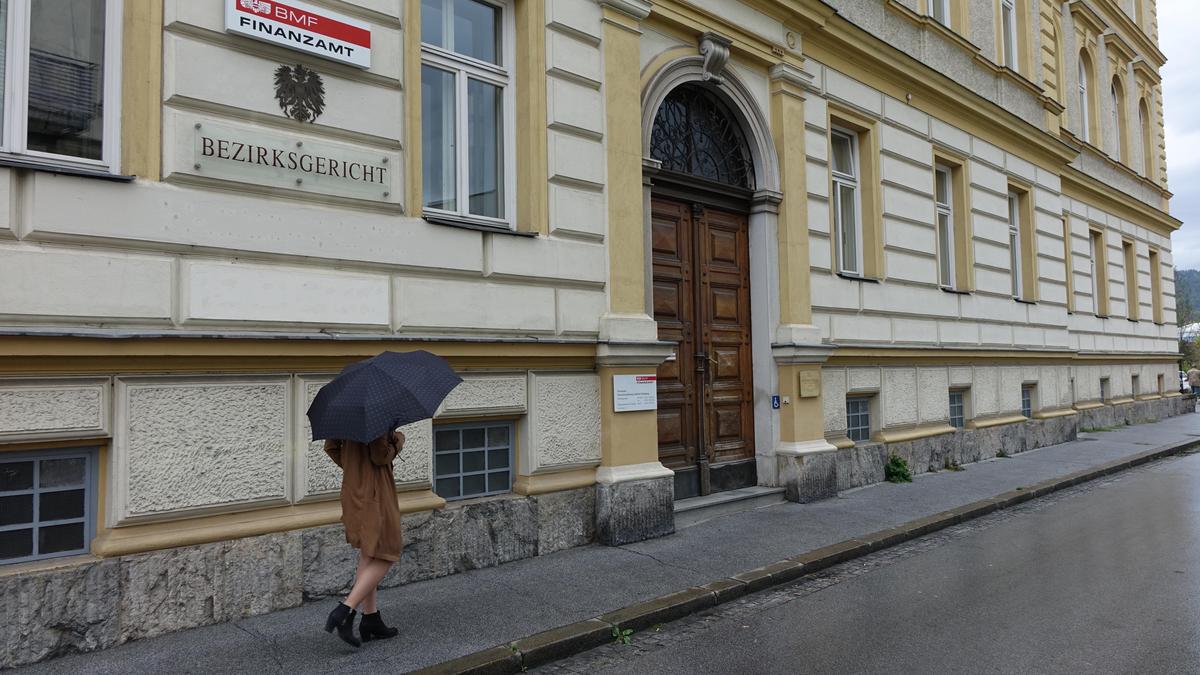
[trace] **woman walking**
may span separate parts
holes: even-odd
[[[390,432],[366,444],[351,440],[327,440],[324,450],[343,471],[341,494],[342,518],[347,542],[360,551],[354,584],[348,596],[329,613],[324,630],[332,633],[336,628],[339,638],[357,648],[365,641],[395,637],[399,630],[384,624],[377,606],[377,586],[394,563],[399,561],[402,548],[400,513],[396,497],[392,463],[404,445],[404,435],[399,432]],[[355,636],[354,626],[355,610],[361,606],[363,614],[359,629],[361,640]]]

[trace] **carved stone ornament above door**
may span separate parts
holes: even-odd
[[[703,71],[703,80],[712,82],[716,84],[722,84],[723,80],[721,75],[730,56],[731,39],[713,32],[706,32],[700,36],[699,52],[704,58],[702,67]]]

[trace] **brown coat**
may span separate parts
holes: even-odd
[[[343,471],[343,480],[341,490],[342,518],[347,542],[367,556],[395,562],[399,561],[403,544],[399,509],[396,494],[392,463],[403,444],[403,435],[391,434],[376,439],[368,444],[350,440],[327,440],[324,450]]]

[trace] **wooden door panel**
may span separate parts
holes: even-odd
[[[714,463],[754,458],[752,363],[750,348],[750,314],[748,229],[745,215],[706,208],[700,227],[704,233],[700,252],[702,269],[701,298],[703,327],[699,350],[709,355],[709,373],[704,401],[709,437],[706,448],[708,460]]]
[[[694,345],[695,333],[693,270],[694,246],[690,206],[681,203],[656,199],[652,202],[651,235],[653,273],[653,307],[660,340],[676,343],[675,353],[657,369],[659,459],[669,469],[686,469],[694,467],[698,460],[697,406],[695,399]]]

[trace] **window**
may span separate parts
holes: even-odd
[[[1088,90],[1090,79],[1090,66],[1085,53],[1081,53],[1078,65],[1078,105],[1080,113],[1080,136],[1084,142],[1091,142],[1091,122],[1090,99]]]
[[[1107,401],[1111,399],[1110,386],[1110,381],[1108,377],[1102,377],[1100,380],[1100,397],[1102,401]]]
[[[847,436],[855,443],[869,441],[871,436],[870,407],[870,397],[848,397],[846,402],[847,408]]]
[[[1107,280],[1105,246],[1102,232],[1098,230],[1089,230],[1089,248],[1090,266],[1094,312],[1097,317],[1104,317],[1108,316],[1107,295]]]
[[[954,234],[954,222],[952,187],[953,170],[947,166],[938,164],[935,168],[935,197],[938,245],[939,282],[941,286],[952,289],[955,287]]]
[[[1035,385],[1029,384],[1024,384],[1021,389],[1021,414],[1027,418],[1032,418],[1034,407]]]
[[[1028,220],[1024,211],[1026,204],[1027,195],[1011,189],[1008,194],[1009,239],[1012,293],[1014,298],[1020,300],[1031,300],[1034,296],[1032,285],[1032,258],[1031,254],[1032,240],[1031,233],[1027,232]]]
[[[0,118],[0,152],[38,163],[92,170],[116,170],[118,157],[120,43],[121,2],[100,0],[0,0],[0,22],[8,29],[0,31],[0,69],[5,72],[0,88],[5,103]]]
[[[1125,126],[1126,117],[1124,107],[1124,89],[1119,77],[1114,77],[1110,89],[1112,111],[1110,120],[1114,130],[1114,150],[1118,159],[1124,163],[1129,164],[1128,141]]]
[[[857,134],[834,128],[831,132],[831,155],[832,195],[839,271],[847,274],[863,275],[861,204],[860,199],[858,139]]]
[[[951,426],[958,429],[964,428],[966,415],[965,406],[965,390],[949,390],[949,421]]]
[[[1122,245],[1125,273],[1125,281],[1127,312],[1127,318],[1131,321],[1139,321],[1140,305],[1136,251],[1134,243],[1128,240],[1123,240]]]
[[[93,452],[86,450],[72,450],[18,455],[0,454],[0,564],[13,563],[88,552],[92,535],[95,491]]]
[[[1157,374],[1157,387],[1156,392],[1161,395],[1165,393],[1165,378],[1163,374]]]
[[[939,23],[949,28],[951,24],[949,4],[951,0],[929,0],[930,15]]]
[[[1138,374],[1133,374],[1131,377],[1131,396],[1135,398],[1140,395],[1140,378]]]
[[[512,423],[504,423],[439,426],[435,427],[434,464],[435,493],[448,500],[463,499],[507,492],[511,489],[513,460]]]
[[[1073,246],[1070,222],[1069,217],[1065,212],[1062,217],[1062,233],[1064,245],[1064,261],[1065,271],[1066,301],[1068,313],[1074,313],[1075,307],[1074,286],[1075,288],[1073,257]]]
[[[1001,31],[1002,65],[1014,70],[1018,69],[1017,50],[1017,14],[1015,6],[1016,0],[1001,0]]]
[[[1152,318],[1155,323],[1159,324],[1163,324],[1163,311],[1162,302],[1161,279],[1162,273],[1159,252],[1155,249],[1150,249],[1149,254],[1149,262],[1152,308]]]
[[[1149,125],[1150,121],[1148,107],[1145,97],[1139,101],[1139,126],[1142,136],[1142,151],[1143,173],[1146,178],[1153,178],[1153,150],[1152,131]]]
[[[427,214],[448,216],[506,227],[511,209],[512,141],[514,136],[510,80],[511,31],[506,28],[509,18],[501,6],[475,0],[421,0],[422,57],[421,76],[423,203]]]

